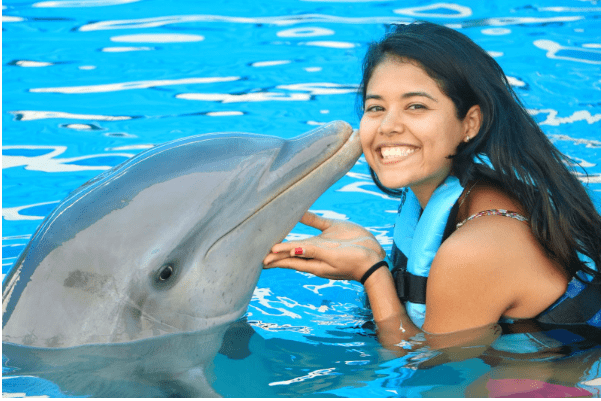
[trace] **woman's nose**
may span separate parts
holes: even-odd
[[[392,135],[400,133],[403,131],[403,124],[399,115],[399,114],[393,111],[388,111],[383,117],[380,123],[379,130],[381,134],[386,135]]]

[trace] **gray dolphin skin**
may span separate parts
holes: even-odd
[[[206,374],[199,365],[208,364],[219,349],[226,326],[244,316],[262,269],[261,262],[271,246],[284,238],[318,197],[352,167],[362,152],[358,136],[347,123],[336,121],[289,140],[269,136],[239,133],[206,134],[175,140],[148,150],[91,180],[70,194],[41,224],[3,283],[3,353],[12,364],[26,366],[31,370],[43,370],[43,366],[65,366],[83,352],[91,363],[111,363],[114,371],[118,370],[115,364],[121,357],[124,371],[137,372],[135,382],[163,383],[177,393],[191,383],[202,383]],[[181,392],[185,395],[212,395],[211,389],[195,389]]]

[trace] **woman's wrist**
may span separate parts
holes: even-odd
[[[383,286],[387,286],[390,284],[394,285],[393,279],[391,274],[389,270],[386,266],[381,266],[372,273],[363,284],[365,291],[369,294],[372,290],[380,288]]]
[[[359,281],[364,286],[366,282],[373,273],[377,270],[381,268],[385,268],[388,269],[389,267],[388,262],[385,260],[381,260],[372,265],[363,275]]]

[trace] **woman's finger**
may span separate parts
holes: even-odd
[[[264,259],[262,263],[265,265],[268,265],[279,260],[284,259],[290,257],[289,254],[289,250],[281,251],[274,251],[272,250]]]
[[[305,248],[307,243],[303,241],[296,242],[288,242],[280,243],[275,245],[271,248],[271,252],[264,258],[263,263],[265,265],[272,263],[275,261],[290,257],[291,256],[301,256],[301,258],[304,254],[304,252],[300,250]],[[296,248],[301,248],[297,250],[298,255],[294,254]]]
[[[310,244],[301,244],[292,248],[289,252],[289,256],[294,257],[308,259],[321,259],[319,254],[320,248]]]
[[[324,272],[333,271],[334,269],[326,263],[322,261],[315,259],[287,258],[272,263],[264,266],[265,269],[277,268],[281,268],[290,269],[298,271],[312,274],[323,277],[329,275]]]
[[[328,229],[331,225],[331,221],[328,219],[319,216],[311,212],[306,212],[303,216],[300,221],[303,224],[317,229],[321,231]]]

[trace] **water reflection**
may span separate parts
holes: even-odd
[[[335,32],[329,29],[316,27],[307,27],[303,28],[296,28],[279,31],[276,35],[279,37],[304,37],[323,36],[327,36],[335,34]]]
[[[201,101],[211,101],[225,103],[238,103],[251,102],[274,101],[306,101],[311,100],[313,96],[320,95],[337,95],[357,92],[357,85],[350,85],[330,83],[301,83],[303,84],[279,85],[275,89],[298,92],[309,92],[307,93],[296,93],[274,92],[263,90],[254,92],[237,94],[211,93],[183,93],[176,95],[176,98]]]
[[[350,49],[359,46],[359,44],[349,42],[333,41],[312,41],[308,42],[302,42],[298,45],[312,46],[329,48],[340,49]]]
[[[65,128],[83,131],[94,131],[102,130],[106,129],[97,125],[91,124],[60,124],[59,126],[63,128]]]
[[[311,99],[311,95],[297,93],[289,94],[278,92],[256,92],[237,95],[233,94],[205,93],[184,93],[176,95],[176,98],[189,100],[210,101],[225,103],[238,103],[251,102],[274,101],[307,101]]]
[[[97,7],[118,5],[137,2],[141,0],[63,0],[59,1],[46,1],[35,3],[31,7],[38,8],[66,8],[89,7]]]
[[[302,23],[314,23],[319,22],[345,24],[378,24],[409,23],[412,19],[399,17],[343,17],[330,15],[316,14],[301,14],[294,15],[271,17],[237,17],[218,15],[194,15],[166,16],[151,18],[130,19],[124,20],[100,21],[84,25],[79,28],[80,31],[115,30],[116,29],[135,29],[152,28],[175,24],[195,22],[218,22],[252,24],[266,24],[278,26],[292,25]]]
[[[292,62],[289,60],[273,60],[275,61],[270,61],[254,62],[250,64],[253,67],[268,67],[289,64]]]
[[[6,220],[41,220],[47,215],[51,208],[44,208],[46,209],[44,214],[40,216],[21,214],[21,211],[37,208],[41,206],[55,205],[60,201],[55,201],[51,202],[46,202],[14,207],[2,207],[2,217]]]
[[[185,34],[134,34],[130,35],[115,36],[110,38],[111,41],[116,42],[123,42],[146,43],[171,43],[194,42],[204,41],[204,36],[199,35]]]
[[[528,109],[528,113],[534,116],[544,113],[548,115],[545,120],[538,123],[541,125],[558,126],[562,124],[570,124],[579,121],[584,121],[589,124],[593,124],[601,120],[601,113],[593,115],[587,110],[581,110],[573,112],[572,116],[564,117],[558,117],[558,111],[551,109],[543,109],[539,110],[533,109]]]
[[[123,161],[132,157],[134,154],[124,153],[117,153],[97,154],[67,158],[62,158],[56,157],[62,154],[67,150],[66,146],[17,145],[19,146],[3,146],[2,168],[24,167],[26,170],[46,172],[50,173],[59,172],[72,172],[94,170],[107,170],[119,163],[115,163],[114,159],[119,158]],[[112,162],[108,165],[102,165],[102,159],[108,159]],[[36,154],[32,155],[29,151],[42,151],[42,154]]]
[[[537,25],[553,23],[562,23],[573,22],[585,19],[583,16],[563,16],[559,17],[500,17],[469,20],[456,24],[455,26],[459,28],[480,27],[491,26],[495,27],[513,25],[518,25],[537,24]]]
[[[14,65],[22,67],[44,67],[54,65],[54,63],[28,60],[19,60],[8,63],[10,65]]]
[[[2,15],[2,23],[20,22],[25,21],[25,18],[19,17],[14,16]]]
[[[550,138],[561,141],[569,141],[577,145],[582,144],[583,144],[588,148],[597,148],[601,147],[601,141],[597,140],[593,140],[578,138],[573,138],[567,135],[563,135],[559,134],[560,135],[550,135]]]
[[[464,18],[472,15],[472,11],[470,7],[449,3],[436,3],[431,5],[398,9],[393,10],[394,13],[413,17],[424,18]]]
[[[113,53],[118,53],[136,51],[144,51],[155,50],[155,48],[151,47],[143,46],[139,46],[141,47],[105,47],[101,49],[102,52]]]
[[[534,45],[539,48],[547,51],[546,56],[552,59],[568,60],[592,64],[601,64],[601,51],[597,50],[592,50],[595,48],[582,48],[571,46],[563,46],[556,42],[545,39],[541,39],[533,42]]]
[[[93,93],[112,92],[125,90],[144,89],[162,86],[198,84],[208,84],[230,82],[240,80],[241,77],[231,76],[229,77],[200,77],[165,80],[148,80],[96,85],[63,87],[45,88],[37,88],[29,89],[29,92],[38,93],[53,93],[74,94]]]
[[[9,113],[14,115],[16,121],[30,121],[46,119],[79,119],[84,120],[107,121],[118,121],[129,120],[135,117],[130,116],[118,116],[98,115],[80,114],[52,111],[18,110],[20,111],[9,111]]]

